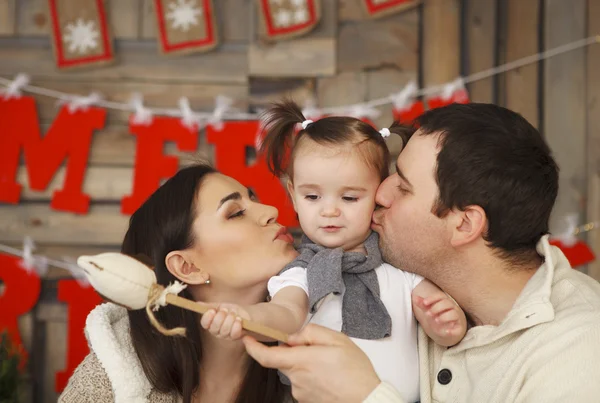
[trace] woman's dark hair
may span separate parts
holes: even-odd
[[[440,135],[440,148],[435,175],[440,195],[431,210],[440,218],[455,208],[463,210],[470,205],[477,205],[484,209],[489,225],[485,239],[503,258],[512,260],[516,264],[529,262],[537,257],[535,248],[540,237],[549,232],[549,219],[557,196],[559,169],[548,146],[539,132],[527,120],[517,113],[493,104],[470,103],[466,104],[454,104],[428,111],[415,120],[421,135]]]
[[[165,286],[177,279],[166,269],[165,258],[169,252],[189,248],[194,244],[192,225],[196,215],[198,191],[207,175],[217,171],[208,165],[199,164],[182,169],[167,181],[147,199],[143,205],[131,216],[128,229],[122,244],[121,252],[134,257],[144,256],[148,258],[154,269],[158,283]],[[156,312],[156,318],[167,328],[186,327],[186,337],[171,337],[160,334],[150,322],[144,310],[128,311],[130,323],[132,342],[147,377],[155,389],[165,393],[176,392],[183,397],[183,403],[191,403],[193,394],[199,385],[202,350],[200,334],[200,323],[198,314],[172,305],[167,305]],[[244,379],[240,387],[236,403],[252,403],[256,402],[279,403],[283,401],[284,387],[279,381],[276,370],[263,368],[253,359],[249,358],[250,362]],[[193,299],[189,291],[185,288],[181,294],[184,298]]]
[[[321,145],[337,145],[350,144],[361,155],[368,166],[374,168],[379,174],[382,181],[388,176],[390,155],[384,139],[380,132],[369,124],[353,117],[334,116],[321,118],[310,124],[295,135],[298,125],[307,120],[298,105],[294,101],[287,100],[274,104],[265,112],[262,118],[265,134],[259,151],[264,154],[270,171],[277,176],[288,175],[289,179],[293,178],[293,165],[294,155],[304,139],[307,138]],[[396,133],[396,128],[404,130],[398,126],[389,127],[391,133]]]

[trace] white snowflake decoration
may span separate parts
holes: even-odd
[[[292,18],[292,14],[289,10],[281,9],[283,10],[279,10],[275,16],[275,24],[281,27],[285,27],[291,25]]]
[[[203,11],[201,7],[196,7],[196,0],[176,0],[176,2],[169,3],[168,7],[170,11],[166,14],[166,18],[172,21],[172,29],[180,29],[186,33],[191,27],[199,24],[198,17],[202,15]]]
[[[306,8],[298,8],[294,13],[294,19],[296,24],[301,24],[308,21],[309,20],[309,16],[308,11]]]
[[[68,46],[69,52],[83,54],[90,50],[96,49],[98,46],[98,41],[99,33],[95,26],[95,22],[91,20],[85,22],[81,17],[74,23],[69,23],[65,25],[64,30],[66,31],[63,36],[63,40]]]

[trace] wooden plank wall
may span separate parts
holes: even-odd
[[[158,107],[176,107],[179,96],[187,96],[195,110],[210,110],[217,94],[232,96],[241,110],[256,111],[286,95],[302,103],[313,99],[321,106],[340,105],[385,96],[414,79],[424,86],[439,84],[590,35],[600,33],[600,3],[593,0],[424,0],[424,5],[376,20],[367,17],[359,0],[323,0],[322,21],[314,31],[301,38],[275,43],[267,41],[259,31],[255,0],[215,0],[221,45],[210,53],[173,58],[158,56],[153,0],[105,0],[111,22],[118,62],[108,67],[67,73],[56,71],[49,44],[46,0],[0,0],[0,77],[11,77],[20,72],[29,73],[35,85],[83,95],[95,89],[111,100],[127,102],[132,92],[143,92],[146,105]],[[497,103],[518,111],[545,134],[561,166],[561,196],[552,222],[555,229],[566,212],[582,211],[581,221],[600,220],[600,51],[600,44],[467,85],[473,101]],[[127,131],[127,114],[110,110],[105,128],[94,136],[84,190],[92,196],[91,213],[82,217],[49,209],[50,196],[62,183],[65,169],[61,169],[44,193],[29,190],[24,166],[17,175],[24,188],[20,205],[0,205],[0,243],[18,246],[26,234],[32,236],[38,244],[37,253],[56,258],[118,249],[129,218],[120,214],[120,199],[131,191],[135,140]],[[23,403],[55,402],[54,374],[64,367],[66,307],[56,301],[56,281],[69,275],[60,269],[51,269],[44,280],[42,298],[34,311],[20,320],[25,342],[36,358],[24,385]],[[57,112],[54,99],[37,98],[42,132],[50,126]],[[375,124],[380,127],[391,124],[391,106],[385,106]],[[213,155],[202,134],[197,154],[211,162]],[[600,255],[600,230],[587,234],[595,251]],[[589,274],[600,280],[600,261],[588,266]],[[191,155],[178,152],[173,145],[167,145],[166,152],[184,160]],[[390,137],[391,154],[398,154],[400,144]]]

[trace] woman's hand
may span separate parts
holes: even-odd
[[[212,309],[202,315],[201,322],[201,326],[217,338],[233,340],[239,340],[246,334],[242,327],[242,319],[251,320],[250,316],[244,308],[235,304],[223,304],[217,304],[214,309]]]

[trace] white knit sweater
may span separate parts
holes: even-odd
[[[462,342],[451,348],[445,349],[430,341],[421,329],[419,334],[421,373],[421,403],[440,402],[473,403],[505,403],[600,402],[600,284],[591,278],[571,268],[566,258],[558,248],[549,245],[546,236],[538,244],[538,252],[545,257],[545,262],[529,281],[504,321],[498,326],[478,326],[470,329]],[[382,383],[366,398],[365,403],[404,403],[399,394],[388,384]]]
[[[98,306],[87,316],[85,332],[90,348],[90,353],[82,362],[71,377],[67,386],[58,399],[58,403],[174,403],[179,400],[176,394],[166,394],[155,391],[146,377],[132,344],[129,329],[129,321],[126,309],[111,303],[106,303]]]

